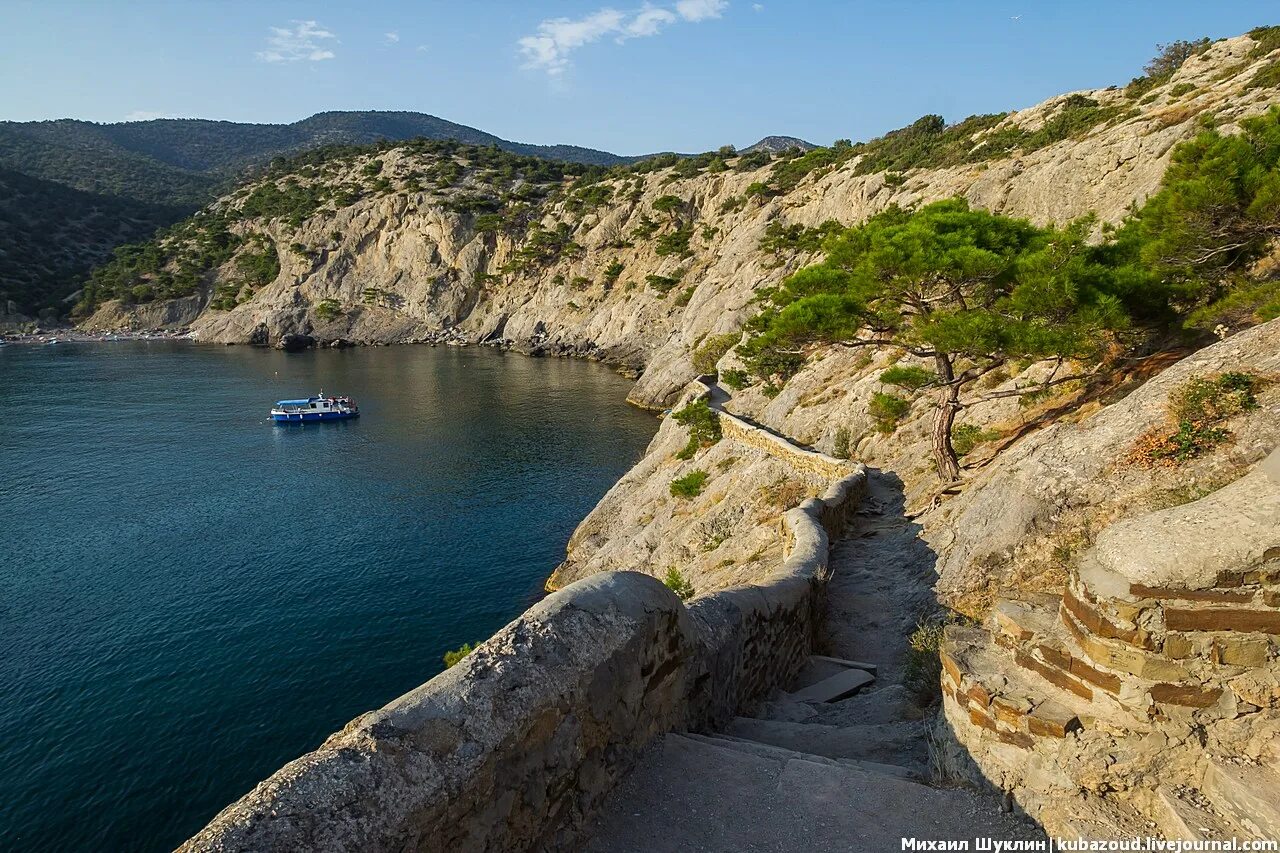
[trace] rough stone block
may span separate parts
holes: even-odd
[[[1168,630],[1258,632],[1272,634],[1280,634],[1280,611],[1270,611],[1239,608],[1208,607],[1197,609],[1165,609],[1165,620]]]
[[[1264,637],[1243,637],[1228,636],[1215,638],[1211,652],[1211,659],[1214,663],[1255,668],[1266,666],[1270,658],[1270,642]]]
[[[1172,659],[1184,659],[1192,657],[1195,653],[1195,646],[1186,636],[1178,634],[1167,634],[1164,640],[1162,651],[1165,656]]]
[[[1092,700],[1093,696],[1092,690],[1061,670],[1041,662],[1025,652],[1020,650],[1015,652],[1015,663],[1024,668],[1039,675],[1059,688],[1067,690],[1085,699]]]
[[[1028,730],[1032,735],[1064,738],[1071,732],[1081,728],[1081,722],[1078,716],[1066,708],[1054,702],[1050,701],[1037,706],[1027,717]]]
[[[1198,686],[1161,683],[1152,685],[1149,692],[1153,700],[1158,703],[1177,705],[1187,707],[1205,708],[1214,705],[1224,692],[1220,688],[1205,689]]]

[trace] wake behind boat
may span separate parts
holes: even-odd
[[[355,402],[346,396],[325,396],[322,390],[319,396],[302,399],[278,401],[271,411],[271,417],[276,422],[291,422],[295,423],[340,420],[359,417],[359,409]]]

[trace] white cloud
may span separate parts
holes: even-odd
[[[616,40],[621,41],[627,38],[647,37],[658,34],[661,29],[677,20],[676,14],[666,9],[647,5],[623,27],[623,34]]]
[[[393,45],[400,41],[400,35],[396,31],[391,31],[383,34],[384,44]]]
[[[427,52],[429,50],[428,46],[424,44],[420,44],[415,48],[416,52],[423,53]]]
[[[676,10],[681,17],[688,21],[696,22],[708,19],[719,18],[728,6],[728,0],[679,0],[676,4]]]
[[[270,27],[271,34],[267,39],[267,48],[257,53],[258,59],[271,63],[305,61],[320,61],[335,58],[334,52],[321,46],[329,40],[336,44],[338,39],[335,34],[325,29],[313,20],[299,21],[291,21],[292,27]]]
[[[171,117],[167,112],[148,110],[133,110],[125,116],[124,121],[128,122],[141,121],[146,121]]]
[[[623,12],[609,7],[602,8],[580,19],[558,18],[542,20],[534,33],[516,40],[518,48],[525,60],[525,67],[542,70],[554,77],[561,75],[570,65],[570,54],[577,49],[611,35],[618,44],[630,39],[655,36],[671,25],[680,21],[696,22],[719,17],[728,6],[728,0],[679,0],[670,8],[646,3],[641,9]]]
[[[765,8],[763,4],[759,3],[752,3],[752,9],[756,12],[762,12]]]

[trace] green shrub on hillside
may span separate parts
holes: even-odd
[[[694,368],[701,374],[715,373],[717,362],[737,344],[741,337],[741,333],[734,332],[710,336],[693,352],[692,361]]]
[[[722,436],[718,413],[709,406],[706,400],[700,399],[671,414],[673,420],[680,425],[688,427],[689,435],[688,443],[676,456],[681,459],[691,459],[699,448],[712,446],[721,440]]]
[[[660,257],[675,255],[687,255],[692,254],[689,244],[693,234],[693,225],[685,225],[669,233],[659,236],[655,244],[655,253]]]
[[[1258,376],[1240,372],[1229,372],[1210,378],[1200,377],[1190,380],[1170,396],[1168,406],[1169,417],[1177,426],[1171,433],[1164,426],[1151,430],[1139,439],[1129,457],[1130,461],[1144,466],[1171,465],[1201,456],[1230,439],[1231,433],[1224,425],[1233,417],[1258,408],[1257,393],[1267,384]]]
[[[315,313],[318,319],[326,322],[335,319],[343,313],[340,304],[336,300],[330,299],[324,299],[315,307]]]
[[[882,372],[879,377],[879,382],[915,391],[937,382],[937,373],[919,366],[895,365]]]
[[[445,652],[443,656],[443,662],[446,668],[451,668],[468,656],[474,649],[473,645],[469,643],[465,643],[457,649]]]
[[[979,444],[994,440],[1000,436],[998,432],[983,429],[975,424],[957,424],[953,429],[952,436],[953,444],[958,457],[964,457],[973,451]]]
[[[885,434],[893,433],[897,428],[900,422],[910,412],[911,402],[895,395],[875,391],[868,407],[869,413],[876,425],[878,431]]]
[[[670,486],[670,495],[683,499],[691,499],[701,494],[709,477],[707,472],[699,469],[679,478],[672,480]]]
[[[668,571],[663,579],[663,583],[682,600],[687,600],[691,598],[695,595],[695,590],[693,586],[676,567],[671,567]]]

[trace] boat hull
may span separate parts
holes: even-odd
[[[351,419],[359,417],[359,412],[301,412],[299,413],[272,413],[272,419],[278,423],[300,423],[323,422]]]

